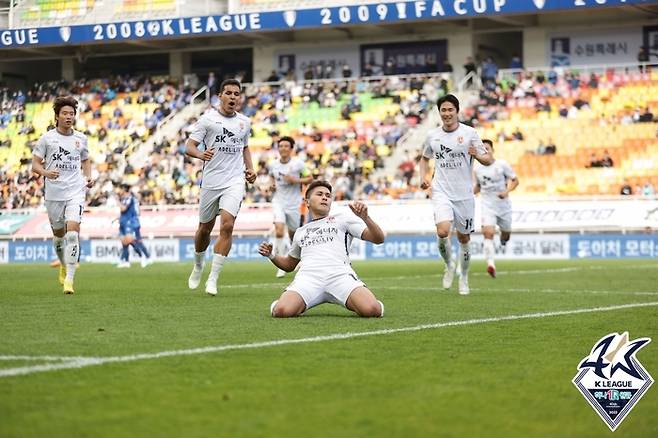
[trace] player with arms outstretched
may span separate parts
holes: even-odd
[[[369,217],[366,204],[354,202],[349,205],[353,215],[348,212],[330,215],[332,186],[324,181],[313,181],[306,190],[305,199],[312,218],[310,222],[297,229],[292,242],[292,247],[288,255],[273,255],[271,243],[261,243],[259,250],[260,254],[271,259],[274,265],[287,272],[292,272],[301,261],[300,268],[292,282],[270,308],[271,315],[275,317],[290,317],[299,316],[307,310],[322,303],[339,304],[363,317],[381,317],[384,313],[384,306],[356,275],[350,263],[349,252],[351,241],[355,237],[378,244],[384,241],[385,235],[379,226]]]

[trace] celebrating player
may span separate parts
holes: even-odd
[[[442,127],[430,130],[424,143],[420,163],[421,189],[432,188],[432,202],[437,233],[439,240],[439,251],[445,263],[445,270],[443,278],[443,288],[448,289],[452,284],[457,264],[452,257],[452,248],[449,237],[453,225],[456,230],[459,243],[458,259],[461,263],[461,274],[459,284],[459,294],[464,295],[469,294],[468,274],[470,258],[470,235],[473,231],[474,203],[472,168],[474,159],[485,165],[492,163],[492,158],[486,151],[478,134],[473,128],[459,122],[459,101],[454,95],[448,94],[438,100],[437,105],[443,123]],[[429,159],[435,159],[435,169],[433,179],[429,167]]]
[[[291,242],[295,232],[300,225],[301,216],[300,205],[302,200],[301,185],[310,183],[312,179],[311,174],[302,161],[291,156],[295,142],[291,137],[285,136],[279,139],[278,143],[279,159],[272,162],[269,166],[269,172],[275,183],[275,190],[272,202],[274,215],[275,237],[273,250],[275,255],[286,255],[285,229],[287,228]],[[276,276],[280,278],[285,275],[285,271],[278,269]]]
[[[78,102],[71,96],[55,98],[53,106],[56,128],[44,133],[40,138],[33,152],[32,170],[39,175],[44,177],[45,204],[53,234],[53,243],[57,256],[60,261],[59,279],[65,294],[73,294],[75,273],[80,254],[79,232],[82,214],[84,207],[87,188],[91,188],[94,182],[91,176],[91,164],[88,157],[87,138],[83,133],[74,130]]]
[[[369,217],[367,206],[359,202],[353,202],[349,206],[354,215],[347,213],[329,214],[332,202],[331,185],[324,181],[312,181],[305,194],[305,201],[313,219],[309,222],[296,230],[292,243],[292,247],[288,255],[273,255],[271,243],[262,242],[259,248],[260,254],[271,259],[274,265],[287,272],[292,272],[302,260],[300,268],[293,281],[276,301],[270,307],[271,315],[275,317],[291,317],[300,315],[307,310],[322,303],[339,304],[363,317],[381,317],[384,313],[384,306],[357,276],[352,268],[349,257],[349,247],[354,236],[378,244],[384,241],[385,235],[379,226]]]
[[[481,192],[482,231],[484,238],[483,252],[487,262],[487,272],[495,279],[496,271],[494,260],[494,245],[493,240],[496,224],[501,228],[500,243],[504,250],[511,234],[512,211],[509,193],[515,189],[519,183],[517,176],[509,164],[503,160],[494,159],[493,163],[487,166],[478,166],[475,170],[476,183],[474,189],[475,194]],[[494,158],[494,148],[491,140],[482,140],[487,151]]]
[[[245,180],[252,184],[256,178],[248,145],[248,140],[250,133],[250,122],[248,118],[237,111],[240,104],[242,88],[240,82],[234,79],[226,79],[220,85],[219,95],[220,107],[203,115],[196,124],[186,143],[186,154],[204,161],[203,176],[201,186],[199,216],[199,224],[195,237],[195,250],[193,270],[188,280],[188,288],[197,289],[203,272],[205,252],[210,242],[210,236],[218,215],[220,219],[219,237],[215,243],[211,271],[205,285],[205,292],[213,296],[217,294],[217,282],[226,257],[231,249],[233,227],[245,193]],[[203,150],[198,149],[199,144],[203,144]]]

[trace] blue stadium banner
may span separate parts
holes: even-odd
[[[604,234],[582,235],[575,234],[570,236],[571,258],[658,258],[658,235],[654,234]]]
[[[16,29],[0,31],[0,47],[7,48],[58,45],[72,45],[131,40],[142,40],[181,37],[206,36],[228,33],[302,29],[367,24],[396,23],[420,20],[430,20],[527,13],[537,13],[560,10],[578,10],[631,5],[655,4],[658,0],[427,0],[322,8],[225,15],[131,21],[84,25]]]

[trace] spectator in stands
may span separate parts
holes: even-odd
[[[466,60],[465,65],[464,63],[463,67],[465,71],[465,76],[467,76],[471,73],[476,72],[477,68],[475,63],[472,57],[470,55]],[[469,78],[469,79],[466,84],[467,87],[472,87],[473,83],[472,79]]]
[[[352,76],[352,70],[348,64],[344,64],[342,68],[342,74],[343,78],[351,78]]]
[[[280,78],[279,77],[275,70],[272,70],[269,76],[267,77],[266,82],[278,82]]]
[[[654,187],[652,185],[648,180],[644,185],[642,189],[642,193],[643,195],[648,197],[652,197],[655,193]]]
[[[524,137],[519,128],[520,127],[516,127],[515,131],[512,134],[513,141],[514,140],[519,141],[523,141],[524,139]]]
[[[646,65],[649,61],[649,56],[644,46],[641,46],[638,53],[637,58],[638,64],[638,68],[641,73],[645,72],[644,71],[645,63]]]
[[[514,54],[512,57],[509,67],[511,69],[523,69],[523,65],[520,57],[518,54]]]
[[[545,153],[547,155],[552,155],[556,154],[557,148],[552,139],[550,137],[546,146]]]
[[[614,167],[614,162],[612,158],[607,150],[605,150],[604,153],[603,157],[601,160],[601,167]]]
[[[592,153],[590,157],[590,161],[588,165],[585,167],[590,168],[596,168],[603,167],[602,164],[601,160],[598,159],[595,153]]]
[[[498,66],[494,62],[492,57],[488,57],[482,62],[481,69],[481,74],[483,82],[494,82],[495,84],[496,77],[498,73]]]
[[[639,116],[638,122],[643,123],[649,123],[653,122],[654,117],[649,107],[647,106],[644,113]]]
[[[632,187],[630,185],[627,180],[624,180],[623,184],[621,188],[620,193],[621,195],[628,196],[632,195],[633,193]]]

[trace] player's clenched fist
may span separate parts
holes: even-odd
[[[273,246],[271,243],[265,242],[261,242],[258,249],[259,254],[265,257],[272,258],[273,256],[272,252]]]
[[[248,169],[246,170],[245,171],[245,177],[247,181],[251,184],[255,182],[257,176],[253,169]]]
[[[208,149],[204,151],[202,156],[202,160],[206,161],[210,161],[214,154],[214,149]]]

